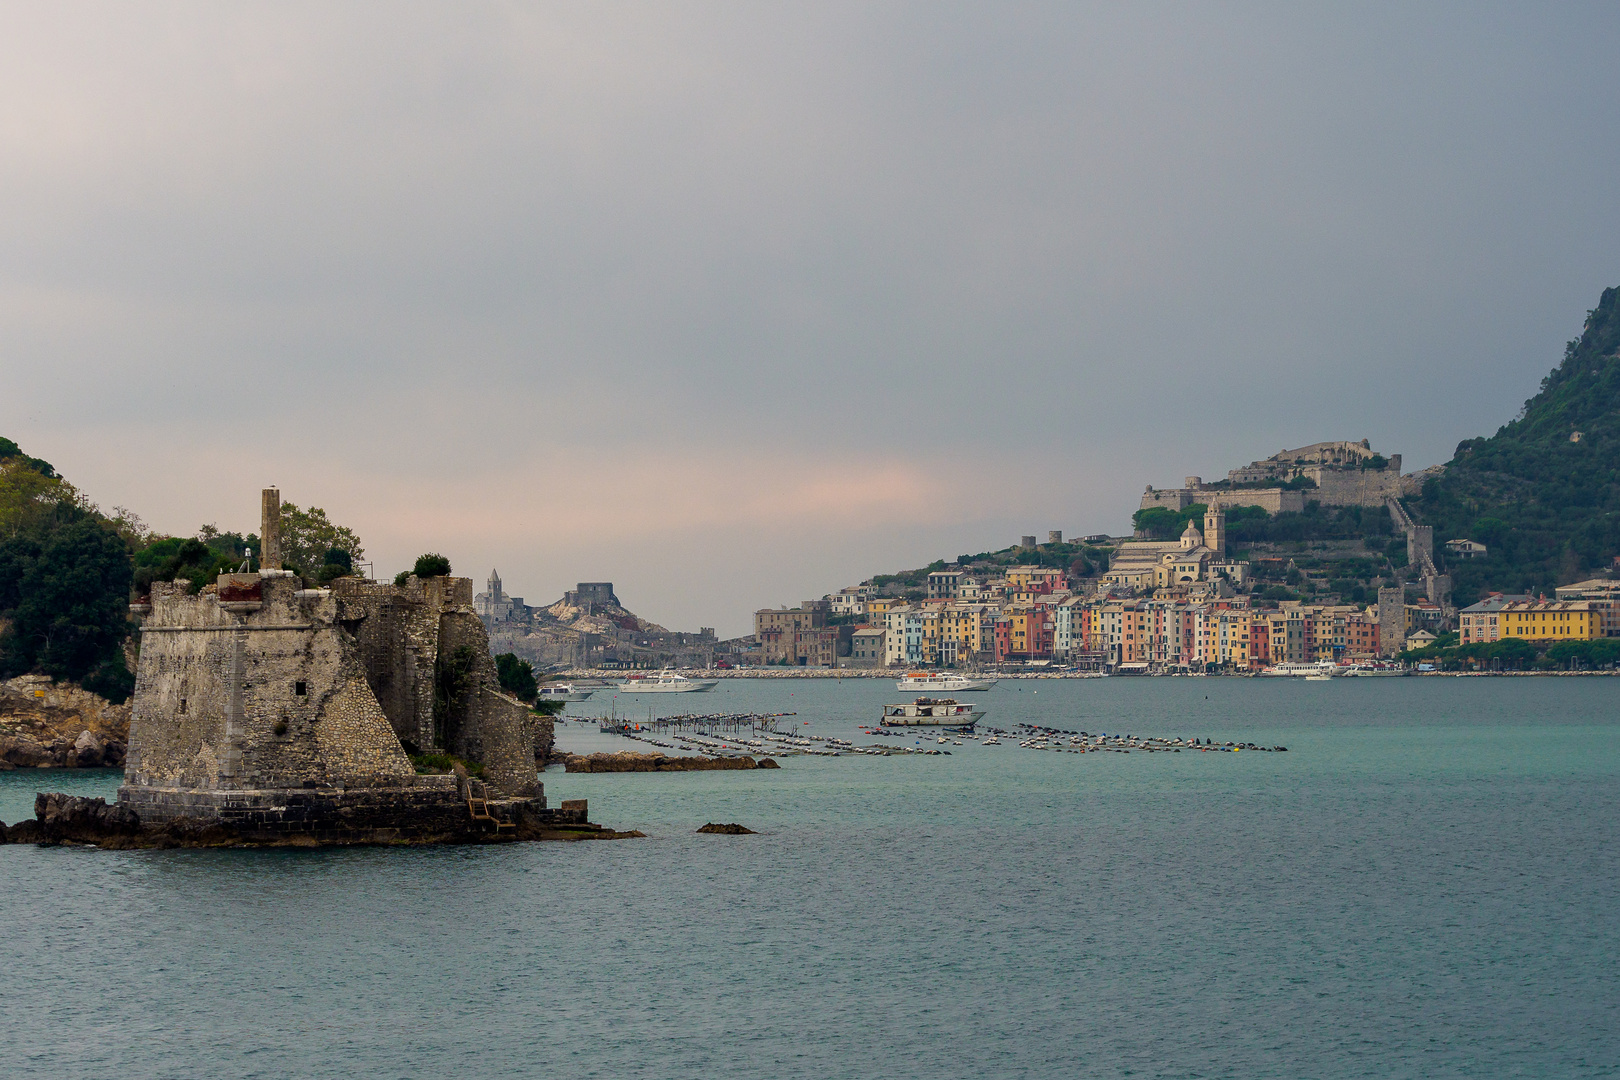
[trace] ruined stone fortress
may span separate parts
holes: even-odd
[[[473,610],[470,579],[410,577],[402,586],[341,577],[328,589],[305,589],[301,579],[280,566],[278,491],[263,491],[260,571],[225,575],[193,596],[184,581],[157,584],[131,608],[142,619],[125,779],[118,800],[150,823],[182,818],[223,823],[250,839],[302,835],[323,843],[452,838],[473,832],[584,821],[583,804],[549,812],[537,777],[536,755],[550,752],[551,723],[501,691],[483,624]],[[484,785],[458,775],[418,775],[408,754],[438,751],[482,765]]]
[[[1161,507],[1178,511],[1196,503],[1223,510],[1237,506],[1259,506],[1272,514],[1303,511],[1307,500],[1327,506],[1380,506],[1404,494],[1400,454],[1385,459],[1371,451],[1369,440],[1325,442],[1285,451],[1229,472],[1225,481],[1207,485],[1200,476],[1187,477],[1182,488],[1158,489],[1148,486],[1139,508]],[[1303,490],[1284,488],[1280,484],[1301,478],[1309,479],[1316,487]]]

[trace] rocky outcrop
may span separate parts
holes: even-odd
[[[754,835],[755,831],[747,828],[737,823],[720,824],[711,822],[698,829],[697,833],[704,834],[735,835]]]
[[[67,683],[56,683],[44,675],[26,675],[0,684],[0,769],[59,767],[121,767],[125,761],[130,717],[129,704],[115,705],[93,693]]]
[[[569,755],[564,759],[565,771],[575,773],[667,772],[672,771],[743,770],[761,768],[777,768],[776,762],[768,758],[757,761],[750,757],[722,758],[696,757],[671,757],[659,754],[620,752],[585,755]]]
[[[161,821],[144,821],[127,805],[58,793],[36,795],[35,818],[7,827],[0,822],[0,843],[81,844],[110,849],[201,847],[310,847],[331,844],[423,844],[631,838],[645,835],[637,831],[618,832],[587,822],[587,804],[582,800],[564,802],[557,811],[547,811],[538,800],[492,800],[480,807],[483,817],[456,815],[436,829],[407,834],[396,828],[370,828],[354,811],[365,807],[347,804],[323,806],[313,799],[307,828],[268,830],[249,815],[233,821],[179,817]]]
[[[534,753],[535,760],[542,767],[551,761],[555,752],[555,723],[551,717],[534,715],[531,719],[533,733]]]

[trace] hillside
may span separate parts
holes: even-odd
[[[1521,415],[1490,436],[1463,441],[1441,475],[1426,482],[1420,495],[1407,503],[1417,522],[1434,526],[1437,550],[1449,539],[1468,538],[1487,544],[1490,552],[1483,559],[1446,560],[1459,606],[1475,601],[1483,590],[1546,591],[1609,567],[1620,548],[1620,326],[1620,288],[1608,288],[1588,316],[1581,336],[1567,345],[1563,361],[1543,379],[1538,393],[1525,402]]]

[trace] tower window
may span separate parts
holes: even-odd
[[[307,692],[307,684],[303,681],[296,681],[294,691],[296,696],[305,696]]]

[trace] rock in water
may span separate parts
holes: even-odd
[[[84,730],[78,737],[73,746],[75,762],[80,767],[98,767],[104,764],[106,744],[102,738],[88,730]]]
[[[80,844],[106,844],[111,840],[125,839],[141,832],[141,818],[129,808],[115,803],[110,807],[104,798],[85,798],[81,795],[65,795],[59,792],[40,792],[34,799],[34,817],[39,825],[40,838],[47,840],[74,840]],[[10,829],[15,832],[22,823],[18,823]]]
[[[708,823],[696,831],[701,834],[748,835],[752,835],[756,832],[737,823],[721,824],[717,823]]]

